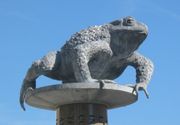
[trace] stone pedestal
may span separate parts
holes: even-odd
[[[41,108],[51,110],[55,110],[57,113],[57,125],[107,125],[107,110],[110,109],[125,106],[135,102],[137,100],[137,96],[136,93],[132,93],[133,89],[132,87],[125,86],[117,84],[111,83],[101,84],[103,83],[71,83],[56,85],[48,86],[40,88],[35,89],[34,91],[28,91],[25,97],[25,102],[29,105],[39,108]]]
[[[90,104],[82,103],[80,104],[71,104],[60,106],[57,110],[57,121],[56,125],[107,125],[107,107],[105,105],[99,104]]]

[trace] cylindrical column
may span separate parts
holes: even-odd
[[[108,125],[107,120],[107,109],[105,105],[99,104],[79,103],[81,104],[71,104],[60,106],[57,110],[57,117],[56,121],[57,121],[56,125]]]

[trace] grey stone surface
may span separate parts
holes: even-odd
[[[20,102],[23,109],[24,97],[28,89],[36,89],[36,79],[41,75],[43,75],[56,80],[61,80],[65,83],[82,82],[90,82],[101,81],[105,79],[112,80],[120,76],[126,68],[127,66],[131,66],[135,68],[136,72],[136,84],[133,91],[144,90],[148,98],[148,94],[146,89],[151,77],[153,70],[153,65],[151,61],[136,51],[143,42],[147,36],[148,30],[146,25],[137,21],[131,17],[127,17],[103,25],[90,27],[74,34],[59,51],[49,53],[41,59],[34,62],[28,70],[23,82],[20,95]]]
[[[32,91],[28,91],[25,97],[25,100],[27,104],[35,107],[46,109],[55,110],[59,107],[63,106],[63,105],[79,103],[80,103],[101,104],[106,105],[108,109],[125,106],[135,102],[137,98],[136,92],[132,93],[133,89],[134,88],[130,87],[113,83],[104,83],[106,84],[100,83],[68,83],[70,84],[65,84],[48,86],[36,89]]]
[[[106,106],[101,104],[97,104],[81,103],[82,104],[77,103],[76,104],[72,104],[64,105],[59,108],[58,107],[57,114],[57,121],[56,125],[108,125],[107,110]]]

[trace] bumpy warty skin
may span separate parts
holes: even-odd
[[[95,41],[105,41],[103,40],[107,41],[106,40],[110,42],[110,36],[109,32],[108,25],[101,25],[99,26],[93,26],[88,28],[84,30],[82,30],[79,32],[78,32],[71,36],[70,41],[69,39],[63,47],[62,46],[62,51],[68,49],[73,49],[75,47],[85,43],[89,43]]]
[[[131,66],[135,68],[136,72],[136,81],[137,85],[141,85],[135,89],[143,89],[145,90],[151,78],[153,71],[153,63],[148,59],[137,52],[136,51],[148,35],[147,26],[137,21],[131,17],[127,17],[122,19],[113,21],[113,22],[103,25],[90,27],[74,34],[71,37],[59,51],[49,53],[41,59],[34,62],[28,70],[23,82],[21,90],[20,99],[21,106],[24,108],[24,98],[25,94],[28,89],[35,89],[36,80],[40,75],[44,75],[50,78],[61,80],[65,83],[78,82],[93,82],[99,80],[112,80],[120,76],[126,68],[127,66]]]

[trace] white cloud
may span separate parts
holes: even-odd
[[[167,15],[169,18],[169,16],[176,19],[180,20],[180,14],[178,14],[178,13],[173,11],[172,8],[167,8],[163,6],[165,4],[161,4],[161,5],[154,1],[147,1],[143,3],[147,6],[149,6],[149,8],[147,8],[153,12],[153,13],[157,13]],[[140,0],[141,2],[143,1],[141,0]],[[147,9],[146,7],[145,9]]]

